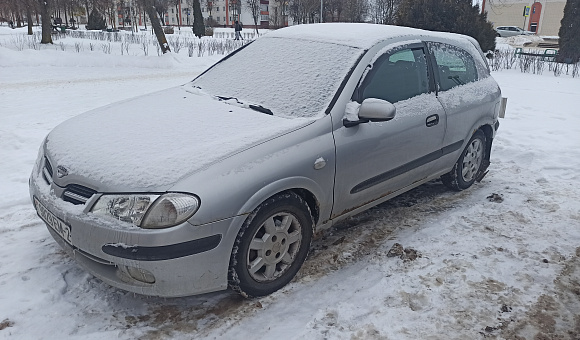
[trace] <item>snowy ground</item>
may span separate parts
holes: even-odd
[[[246,300],[228,291],[180,299],[149,298],[114,289],[85,273],[60,250],[36,214],[28,198],[27,181],[43,137],[57,124],[86,110],[186,82],[220,57],[189,58],[184,53],[163,56],[115,55],[95,51],[79,53],[53,48],[41,51],[8,49],[8,42],[16,31],[0,28],[0,193],[0,338],[23,339],[111,339],[208,338],[311,339],[577,339],[580,333],[580,117],[577,112],[580,101],[580,80],[565,76],[523,74],[513,69],[493,73],[509,100],[507,113],[494,144],[490,172],[481,183],[462,193],[449,192],[438,182],[432,182],[346,221],[318,240],[297,279],[277,293],[265,298]],[[386,256],[395,242],[419,252],[415,261]]]

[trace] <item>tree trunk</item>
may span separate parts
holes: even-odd
[[[50,15],[49,13],[50,11],[50,0],[39,0],[41,11],[42,31],[42,35],[41,44],[51,44],[53,43],[51,35],[51,29],[52,31]]]
[[[65,28],[68,24],[68,15],[67,11],[66,2],[62,5],[64,6],[64,15],[65,17],[64,24]]]
[[[90,14],[89,5],[88,0],[85,0],[84,2],[86,13],[87,21],[87,25],[88,23],[88,18]]]
[[[162,28],[160,20],[158,16],[152,0],[145,0],[144,5],[146,11],[150,19],[154,32],[156,36],[162,52],[164,54],[171,51]]]
[[[28,31],[28,35],[33,35],[33,21],[32,14],[31,5],[30,1],[27,1],[26,5],[27,21]]]
[[[177,2],[175,6],[177,15],[178,30],[180,30],[181,26],[181,13],[180,13],[178,4]]]

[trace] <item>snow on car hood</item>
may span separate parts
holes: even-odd
[[[71,173],[101,183],[106,187],[137,188],[142,189],[166,186],[193,172],[236,152],[308,124],[312,119],[289,119],[272,116],[236,105],[230,105],[205,94],[188,84],[100,108],[75,117],[57,126],[48,136],[46,148],[54,167],[62,165]]]

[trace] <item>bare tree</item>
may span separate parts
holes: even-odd
[[[261,8],[260,0],[246,0],[246,4],[249,8],[253,21],[255,25],[256,34],[258,34],[258,21],[260,17],[260,6]]]
[[[156,9],[156,4],[154,0],[143,0],[143,5],[146,12],[149,17],[150,21],[159,44],[162,52],[164,54],[171,51],[166,39],[163,29],[161,25],[161,22],[158,16],[158,12]]]
[[[287,20],[288,12],[287,14],[288,6],[288,0],[271,0],[270,4],[269,13],[270,13],[269,20],[270,27],[275,28],[283,27],[287,25]]]
[[[53,44],[51,33],[52,27],[50,16],[51,5],[50,0],[39,0],[39,4],[41,9],[42,32],[41,44]]]
[[[154,7],[156,11],[158,14],[158,19],[160,19],[162,25],[166,25],[169,24],[165,22],[165,13],[167,13],[169,5],[169,0],[154,0]]]
[[[292,18],[295,24],[299,24],[312,23],[317,22],[317,18],[319,18],[320,4],[320,0],[289,0],[289,9],[288,13]]]
[[[381,24],[391,25],[395,23],[396,17],[396,11],[399,4],[401,0],[375,0],[371,5],[370,12],[374,23]]]
[[[14,0],[15,3],[19,3],[21,5],[17,7],[20,8],[24,8],[24,10],[26,14],[27,25],[28,31],[27,30],[28,35],[33,35],[33,29],[32,31],[33,23],[33,12],[37,12],[37,8],[36,7],[37,3],[33,0]],[[0,12],[0,17],[2,17],[1,13]]]
[[[363,22],[368,12],[368,2],[361,0],[344,0],[344,20],[348,22]]]
[[[345,4],[345,0],[327,0],[329,1],[325,1],[326,5],[324,9],[325,10],[324,21],[337,22],[343,21],[342,20],[342,16],[343,8]]]

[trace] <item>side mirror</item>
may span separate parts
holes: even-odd
[[[348,128],[358,125],[362,123],[375,122],[387,121],[391,120],[395,117],[396,111],[396,107],[391,103],[387,101],[381,99],[373,98],[367,98],[362,103],[359,108],[358,114],[359,120],[357,121],[351,121],[343,118],[343,125]]]

